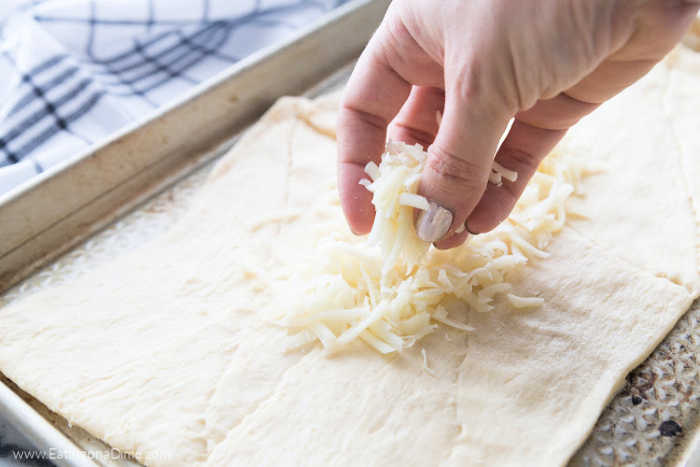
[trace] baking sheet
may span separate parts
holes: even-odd
[[[603,413],[589,439],[571,460],[571,466],[656,465],[672,465],[680,463],[697,428],[699,404],[696,358],[700,341],[700,305],[698,301],[645,363],[631,373],[624,387]],[[11,301],[48,287],[68,281],[133,249],[167,231],[187,210],[190,202],[204,182],[215,160],[207,164],[79,246],[8,293],[4,298]],[[69,427],[65,420],[51,413],[39,403],[30,398],[32,405],[81,446],[93,453],[110,452],[109,447],[94,439],[82,430]],[[674,436],[662,436],[659,430],[661,423],[672,419],[682,427],[682,434]],[[127,459],[117,458],[104,465],[131,465]],[[341,72],[331,83],[341,81],[347,72]],[[316,90],[318,94],[329,87],[324,85]]]
[[[171,186],[143,203],[104,229],[5,293],[0,300],[0,307],[49,287],[72,281],[77,277],[136,248],[168,231],[187,211],[190,201],[194,198],[215,164],[237,140],[238,136],[234,135],[204,155],[206,162],[188,173]],[[79,427],[73,426],[61,416],[50,411],[42,403],[25,393],[0,373],[0,413],[7,415],[24,426],[22,431],[43,450],[47,451],[53,447],[55,452],[67,452],[66,457],[77,459],[80,452],[89,454],[83,462],[63,459],[55,459],[59,465],[80,465],[135,466],[140,465],[128,456],[124,456]],[[354,60],[346,64],[323,81],[312,86],[304,95],[314,97],[339,87],[346,81],[354,64]],[[29,408],[44,418],[24,421],[17,415],[26,413]],[[11,403],[3,404],[3,389],[14,399]],[[16,405],[18,396],[30,407],[22,407]]]
[[[174,203],[175,195],[188,186],[186,198],[190,198],[195,186],[200,186],[213,161],[226,152],[246,126],[254,121],[280,96],[300,94],[307,90],[314,95],[344,79],[328,77],[356,58],[381,20],[390,0],[356,0],[346,4],[278,46],[253,54],[200,86],[166,108],[126,129],[90,150],[44,173],[31,182],[0,197],[0,293],[38,270],[33,276],[10,290],[0,300],[0,306],[59,281],[90,270],[102,261],[134,248],[166,229],[186,205]],[[58,465],[136,465],[134,462],[47,409],[39,402],[20,390],[0,374],[0,413],[32,442],[50,455],[50,460]],[[168,189],[154,200],[144,202],[174,183],[177,189]]]
[[[625,385],[601,416],[590,437],[572,459],[570,465],[578,466],[639,465],[693,465],[693,454],[690,448],[697,437],[699,404],[697,358],[700,339],[700,306],[697,301],[671,333],[647,360],[630,374]],[[212,149],[199,152],[199,167],[188,169],[186,177],[176,171],[177,183],[142,204],[11,290],[3,297],[7,303],[47,287],[71,280],[167,231],[187,210],[189,203],[205,180],[216,159],[227,150],[235,139],[229,137]],[[18,393],[29,405],[9,403],[5,388],[0,385],[0,409],[14,417],[28,417],[23,423],[30,432],[34,441],[43,448],[67,446],[73,449],[80,445],[79,452],[88,452],[93,459],[74,456],[58,465],[95,465],[138,465],[77,427],[73,427],[63,418],[50,412],[44,406],[9,383],[14,399]],[[350,72],[347,66],[313,87],[308,96],[318,95],[344,82]]]
[[[211,149],[252,122],[280,96],[300,94],[358,55],[381,19],[390,0],[355,0],[340,7],[278,46],[252,54],[150,117],[129,127],[97,146],[46,171],[28,183],[0,196],[0,292],[16,283],[38,267],[81,241],[171,181],[174,174],[181,174],[208,159]]]

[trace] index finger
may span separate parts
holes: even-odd
[[[384,150],[388,124],[397,114],[409,95],[411,84],[401,77],[387,60],[383,49],[385,42],[382,37],[386,27],[382,24],[360,57],[347,85],[338,121],[338,186],[342,208],[351,230],[356,234],[366,234],[371,230],[375,213],[371,193],[357,182],[366,177],[364,166],[371,161],[378,163]]]

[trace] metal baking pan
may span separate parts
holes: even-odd
[[[336,81],[334,74],[356,58],[381,20],[390,0],[354,0],[300,31],[282,44],[253,54],[146,119],[126,128],[95,147],[44,173],[0,198],[0,292],[8,290],[35,271],[95,234],[146,200],[224,153],[233,143],[239,133],[255,120],[280,96],[319,92]],[[59,465],[136,465],[79,428],[72,426],[4,378],[0,378],[0,412],[38,447],[48,453],[51,461]],[[28,280],[5,296],[5,301],[30,289]]]
[[[157,190],[165,182],[172,182],[173,174],[182,174],[211,156],[210,148],[215,147],[256,119],[280,96],[299,94],[357,56],[378,24],[389,0],[356,0],[336,10],[319,23],[310,26],[279,46],[253,54],[149,118],[123,130],[97,146],[42,174],[30,182],[0,197],[0,292],[16,283],[38,267],[70,248]]]
[[[3,297],[8,302],[43,288],[62,277],[86,270],[132,249],[169,228],[186,209],[216,159],[232,145],[238,135],[281,95],[317,95],[344,82],[349,73],[348,63],[353,62],[379,22],[390,0],[355,0],[278,47],[250,56],[153,116],[125,130],[92,149],[0,199],[0,291],[11,288]],[[691,364],[698,349],[686,343],[700,343],[700,308],[696,303],[649,359],[630,375],[626,385],[603,413],[588,440],[570,461],[572,466],[625,465],[697,465],[700,454],[691,449],[697,436],[698,397],[678,404],[672,396],[674,379],[664,368],[670,363],[677,368]],[[132,466],[139,465],[51,411],[0,375],[0,412],[43,451],[53,453],[52,461],[59,465],[89,465]],[[682,435],[673,438],[660,436],[657,421],[669,414],[684,427]],[[663,385],[664,394],[654,390],[655,385]],[[685,346],[686,353],[677,351],[679,345]],[[692,389],[697,394],[697,375]]]

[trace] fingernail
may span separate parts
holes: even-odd
[[[430,202],[428,210],[422,211],[418,218],[417,225],[417,234],[422,240],[430,243],[440,240],[446,234],[452,224],[453,214],[448,210],[434,202]]]
[[[468,233],[472,236],[478,235],[478,233],[474,232],[469,228],[468,223],[469,222],[465,221],[465,228]]]

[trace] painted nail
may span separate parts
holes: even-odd
[[[417,234],[422,240],[430,243],[440,240],[446,234],[452,224],[453,214],[448,210],[434,202],[430,202],[428,210],[422,211],[418,218],[417,225]]]

